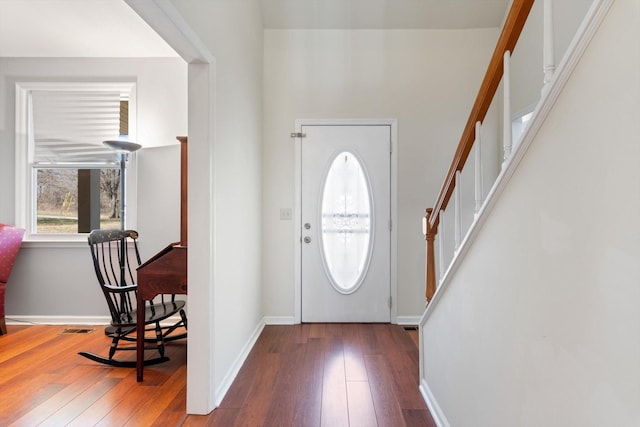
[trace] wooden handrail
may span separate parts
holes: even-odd
[[[503,58],[505,50],[512,53],[535,0],[514,0],[503,27],[495,49],[464,130],[447,175],[433,209],[433,213],[430,217],[430,226],[437,229],[439,221],[440,211],[446,209],[452,195],[455,184],[455,173],[462,170],[472,148],[475,138],[475,122],[483,122],[494,97],[503,74]]]
[[[427,266],[426,281],[426,297],[428,303],[436,291],[434,242],[439,223],[441,210],[446,209],[454,191],[456,173],[462,170],[473,146],[475,139],[475,128],[476,122],[483,122],[487,112],[492,102],[503,75],[503,60],[505,51],[513,52],[529,14],[535,0],[513,0],[512,4],[506,19],[474,104],[463,132],[452,162],[434,206],[426,215],[427,231],[425,238],[427,242],[426,262]]]

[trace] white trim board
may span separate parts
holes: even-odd
[[[415,326],[419,325],[421,317],[422,316],[396,316],[396,321],[394,322],[398,325],[407,326]]]
[[[426,380],[422,379],[420,383],[419,390],[429,410],[434,421],[438,427],[449,427],[450,425],[444,413],[440,407],[427,384]]]
[[[398,225],[398,205],[397,201],[398,187],[398,126],[397,119],[295,119],[295,132],[302,133],[302,126],[329,126],[333,125],[342,126],[350,125],[359,126],[373,125],[384,126],[390,126],[391,140],[391,162],[390,167],[391,203],[391,218],[392,222],[390,256],[390,290],[393,303],[390,315],[391,323],[397,323],[397,255]],[[293,226],[295,227],[294,234],[294,323],[301,323],[301,233],[302,227],[300,211],[301,201],[301,138],[295,138],[295,193]]]
[[[68,316],[46,315],[5,315],[5,321],[7,325],[23,325],[27,324],[32,325],[47,325],[51,326],[60,325],[90,325],[103,326],[110,325],[111,321],[110,316]],[[180,315],[174,315],[161,322],[161,325],[172,325],[181,320]]]
[[[109,325],[111,321],[110,316],[67,316],[45,315],[9,315],[5,315],[6,325],[22,325],[26,324],[33,325]]]
[[[265,316],[264,319],[264,323],[267,325],[291,325],[296,324],[295,319],[293,316]]]

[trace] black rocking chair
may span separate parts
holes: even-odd
[[[117,351],[136,350],[136,345],[119,346],[120,340],[136,343],[137,298],[136,269],[141,262],[137,244],[138,232],[131,230],[94,230],[89,234],[88,241],[98,281],[106,299],[111,316],[111,325],[107,333],[112,339],[108,357],[82,351],[79,354],[97,362],[119,367],[136,367],[136,360],[128,361],[115,360],[114,356]],[[187,328],[187,318],[184,311],[185,301],[175,300],[175,295],[160,295],[161,301],[150,301],[145,304],[145,331],[155,331],[155,338],[145,338],[145,349],[158,349],[159,357],[143,361],[145,366],[161,363],[170,360],[164,354],[164,346],[166,342],[186,338],[186,332],[170,335],[179,327]],[[176,314],[180,315],[180,320],[171,326],[161,326],[161,322]]]

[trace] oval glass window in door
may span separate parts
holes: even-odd
[[[338,154],[333,160],[327,173],[322,192],[321,219],[322,256],[328,277],[336,290],[345,294],[355,292],[362,282],[369,263],[372,244],[372,216],[370,187],[363,166],[353,153],[345,151]]]

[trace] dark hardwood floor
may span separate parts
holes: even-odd
[[[435,426],[418,390],[418,366],[417,333],[395,325],[381,324],[305,324],[289,326],[269,326],[265,328],[219,408],[206,416],[186,415],[186,342],[171,343],[167,349],[170,362],[145,368],[145,382],[136,384],[134,369],[103,366],[77,355],[78,351],[91,351],[105,355],[110,341],[98,326],[89,334],[65,334],[63,326],[9,326],[9,334],[0,338],[0,426],[61,426],[296,426]]]

